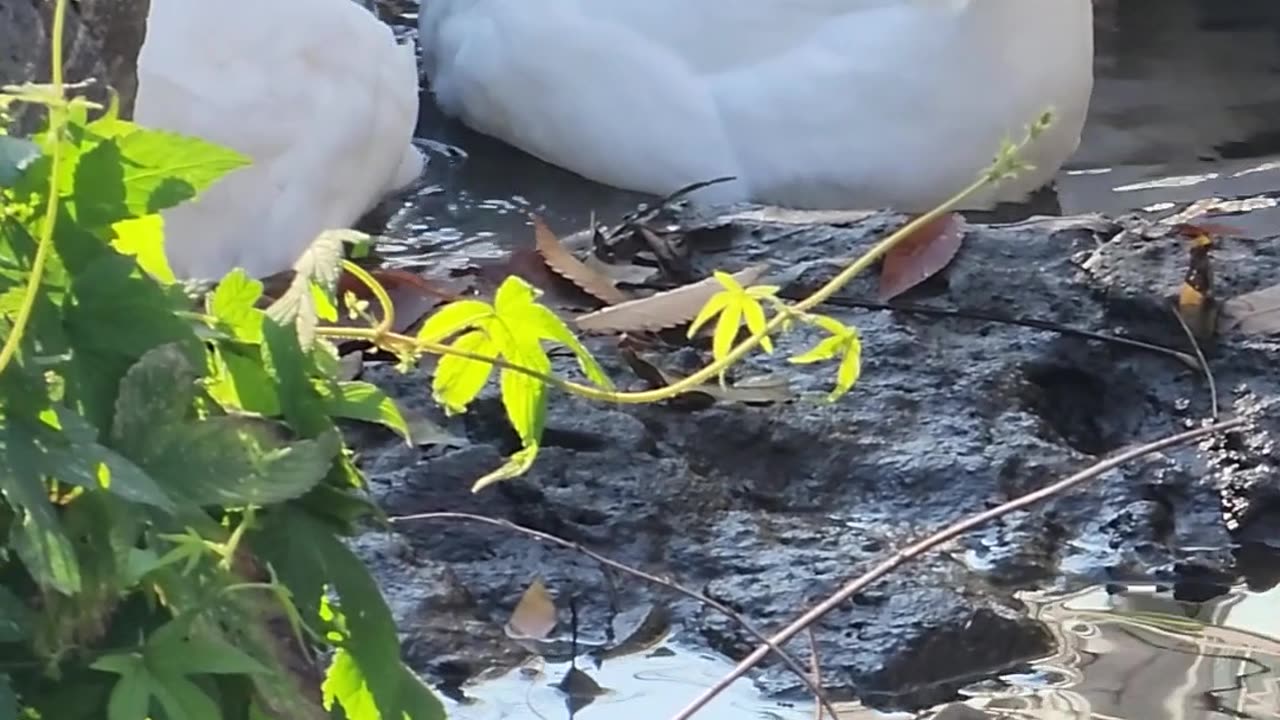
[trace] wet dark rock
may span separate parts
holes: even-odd
[[[721,405],[693,411],[672,406],[614,407],[557,395],[550,406],[546,447],[528,476],[473,495],[468,486],[515,447],[494,391],[489,389],[468,416],[448,421],[473,444],[461,449],[408,448],[389,441],[369,441],[361,452],[377,496],[392,515],[438,510],[483,513],[543,530],[708,594],[770,631],[904,545],[939,528],[1076,472],[1102,454],[1201,424],[1211,413],[1204,375],[1166,355],[1027,327],[886,309],[828,309],[859,328],[864,338],[864,375],[853,393],[835,405],[822,402],[835,370],[796,369],[781,360],[818,339],[806,330],[780,339],[777,357],[752,357],[735,374],[783,373],[798,399],[772,407]],[[1015,590],[1154,580],[1201,592],[1237,578],[1235,537],[1274,515],[1251,508],[1276,493],[1278,369],[1273,338],[1223,337],[1210,355],[1224,415],[1250,414],[1257,421],[1247,431],[1146,457],[1061,497],[994,522],[885,578],[814,627],[826,682],[875,704],[914,707],[945,701],[974,676],[1018,666],[1052,650],[1050,633],[1021,613]],[[510,648],[493,639],[533,575],[541,575],[558,598],[564,628],[573,597],[582,639],[599,642],[615,616],[665,597],[680,638],[739,658],[757,644],[742,628],[710,609],[603,569],[587,558],[492,526],[423,521],[400,526],[414,563],[379,562],[417,667],[432,677],[456,680],[458,669],[511,660]],[[1126,229],[1126,222],[1069,217],[972,229],[952,267],[901,301],[946,309],[1013,315],[1184,348],[1185,340],[1167,305],[1186,269],[1185,239]],[[694,258],[699,270],[769,261],[789,291],[808,291],[841,268],[828,259],[854,256],[901,219],[885,213],[844,227],[734,226],[729,250]],[[1277,245],[1222,239],[1214,257],[1222,298],[1280,281]],[[377,369],[375,380],[427,413],[425,379]],[[769,692],[793,691],[800,685],[772,659],[754,677]],[[614,378],[633,383],[609,342],[592,346]],[[842,293],[843,300],[874,298],[876,279],[867,275]],[[715,217],[672,217],[686,227],[724,227]],[[788,649],[804,660],[809,641],[799,637]],[[655,360],[678,368],[687,351]],[[414,603],[395,599],[412,587]]]
[[[108,87],[114,88],[119,94],[122,117],[131,117],[137,83],[136,72],[137,59],[145,34],[149,0],[81,0],[68,3],[63,49],[65,79],[69,83],[88,83],[74,91],[105,105],[109,98]],[[28,82],[49,83],[51,77],[49,68],[54,0],[0,0],[0,86]],[[38,108],[20,107],[15,118],[16,129],[20,134],[32,131],[39,118]]]

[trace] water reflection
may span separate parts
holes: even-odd
[[[1047,720],[1083,720],[1091,717],[1136,720],[1206,720],[1214,718],[1280,718],[1280,589],[1262,593],[1235,592],[1205,603],[1191,603],[1175,600],[1172,594],[1132,587],[1116,594],[1097,587],[1063,599],[1032,601],[1035,613],[1056,634],[1060,650],[1055,656],[1036,664],[1033,673],[1005,678],[971,692],[970,706],[981,708],[991,717],[1026,717]]]
[[[1280,588],[1258,593],[1240,589],[1207,602],[1189,603],[1151,587],[1095,588],[1067,596],[1023,598],[1059,641],[1057,654],[1033,664],[1026,672],[1007,675],[964,688],[955,702],[919,713],[882,713],[855,703],[837,703],[841,720],[980,720],[984,718],[1032,718],[1039,720],[1208,720],[1231,718],[1253,720],[1280,719]],[[462,720],[631,720],[668,717],[733,666],[725,659],[666,644],[655,651],[606,661],[601,668],[584,668],[607,692],[571,714],[568,696],[556,687],[570,666],[537,662],[466,688],[471,701],[450,708],[450,716]],[[784,704],[762,698],[750,684],[742,680],[698,715],[706,720],[733,720],[749,717],[783,720],[809,720],[815,716],[812,703]]]

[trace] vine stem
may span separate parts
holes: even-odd
[[[368,272],[345,260],[345,267],[370,289],[381,306],[382,318],[378,326],[371,328],[322,327],[317,329],[317,334],[334,339],[363,340],[399,353],[416,353],[427,352],[439,355],[451,355],[488,363],[498,367],[528,375],[560,389],[589,399],[619,404],[646,404],[668,400],[698,387],[714,379],[753,350],[795,316],[805,313],[831,298],[855,277],[864,271],[904,240],[952,210],[972,194],[993,180],[990,173],[984,173],[981,177],[934,209],[915,218],[878,243],[811,295],[773,316],[761,331],[748,337],[722,358],[709,364],[700,370],[670,385],[645,391],[626,392],[612,391],[551,376],[496,357],[457,349],[445,344],[425,341],[391,331],[394,309],[387,293]]]
[[[16,353],[32,314],[42,281],[43,273],[50,251],[59,208],[59,172],[61,157],[61,137],[65,131],[66,109],[60,105],[50,104],[47,109],[50,114],[49,135],[54,139],[50,152],[49,188],[44,220],[32,265],[31,274],[11,330],[0,351],[0,373],[5,370]],[[63,41],[67,0],[57,0],[54,9],[52,28],[50,35],[51,55],[51,81],[54,93],[59,100],[64,100]]]

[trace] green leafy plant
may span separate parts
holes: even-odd
[[[64,100],[59,43],[54,42],[53,85],[5,88],[0,110],[17,102],[38,103],[48,111],[47,127],[30,139],[0,135],[0,538],[0,718],[100,718],[108,720],[345,717],[355,720],[442,718],[444,710],[432,692],[402,664],[392,617],[371,575],[341,539],[365,519],[379,519],[334,421],[342,417],[381,422],[404,435],[408,427],[391,401],[372,384],[336,380],[337,358],[329,343],[308,342],[307,319],[333,305],[325,295],[308,305],[291,296],[267,309],[260,308],[261,284],[236,272],[203,297],[174,282],[163,252],[161,211],[189,199],[248,160],[202,140],[140,127],[81,99]],[[65,2],[56,4],[54,37],[65,22]],[[326,274],[318,270],[307,275],[308,289]]]

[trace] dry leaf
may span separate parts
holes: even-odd
[[[506,635],[514,639],[525,639],[546,640],[557,625],[557,610],[553,599],[541,578],[535,578],[526,590],[513,612],[505,628]]]
[[[625,302],[630,298],[618,290],[611,279],[596,272],[581,261],[562,245],[559,239],[539,217],[532,216],[535,234],[536,249],[551,270],[592,296],[609,305],[614,305]]]
[[[959,215],[952,213],[935,220],[896,245],[885,255],[880,277],[879,298],[881,302],[886,302],[909,290],[943,269],[952,261],[959,249],[964,235],[964,224]]]
[[[607,277],[616,284],[641,285],[650,281],[658,271],[655,267],[629,263],[625,264],[609,264],[592,254],[583,261],[585,265],[593,271]]]
[[[409,430],[409,436],[413,444],[417,446],[439,446],[459,448],[469,446],[471,442],[451,433],[429,418],[421,414],[401,407],[402,416],[404,417]]]
[[[1210,258],[1213,242],[1208,234],[1198,233],[1191,237],[1188,270],[1179,289],[1176,308],[1183,322],[1199,344],[1203,345],[1211,341],[1215,334],[1218,311],[1217,303],[1213,295],[1213,276]]]
[[[353,351],[339,356],[339,371],[337,375],[337,379],[345,381],[355,380],[362,375],[364,364],[364,353],[361,351]]]
[[[1222,331],[1237,331],[1247,335],[1267,335],[1280,333],[1280,283],[1238,296],[1222,303],[1221,314]]]
[[[655,331],[671,328],[692,321],[708,300],[724,288],[713,276],[699,282],[609,307],[578,317],[575,322],[581,330],[592,332],[622,332]],[[753,285],[765,272],[767,265],[758,264],[737,272],[733,276],[742,286]]]

